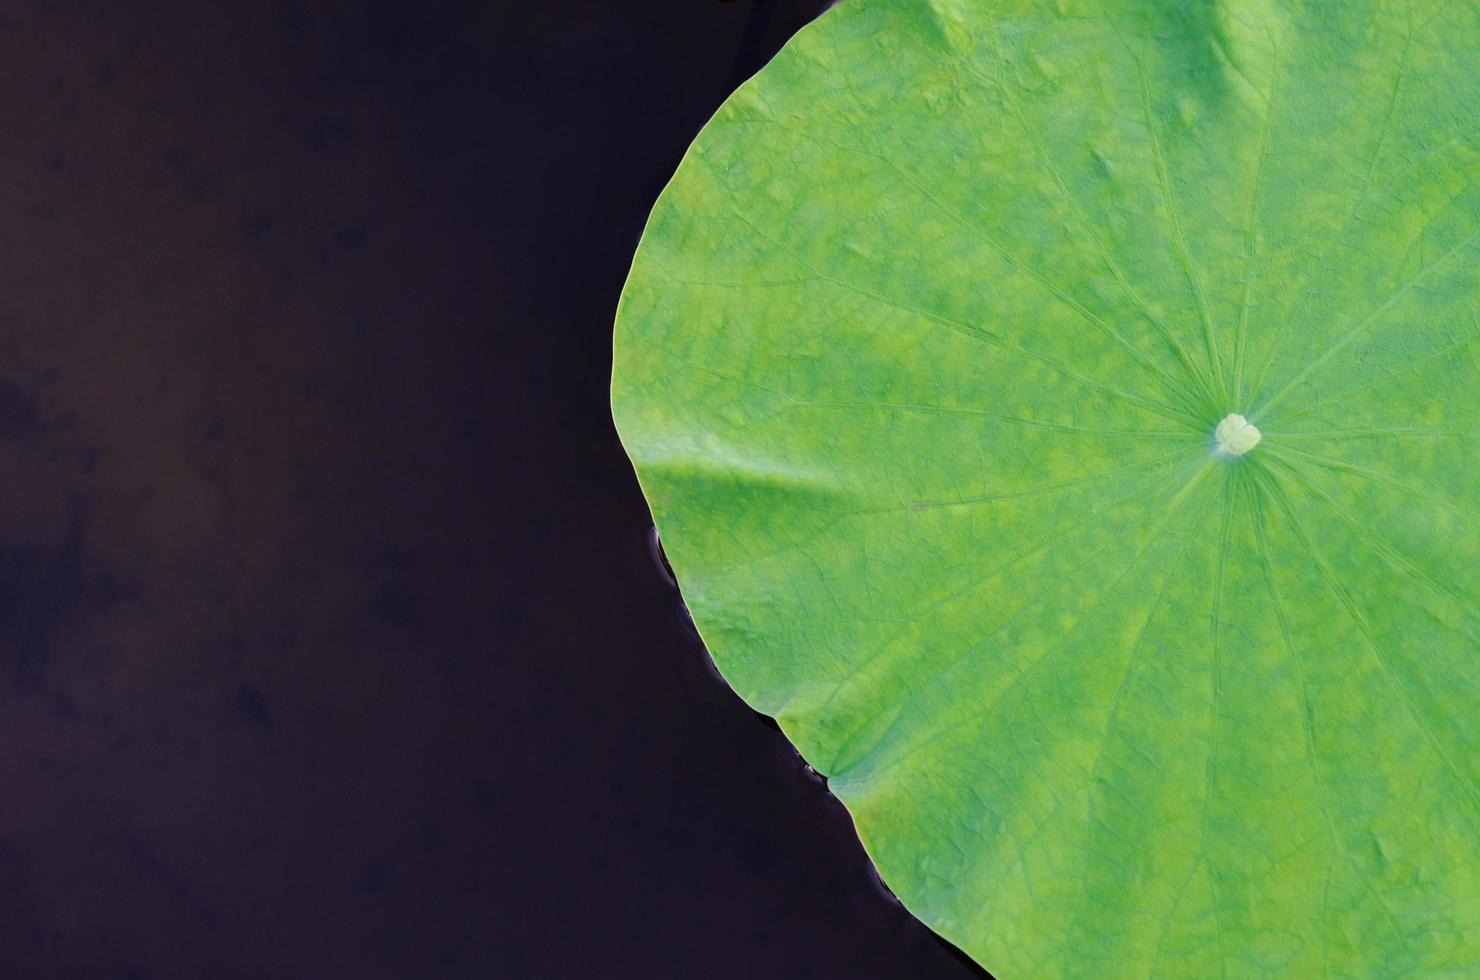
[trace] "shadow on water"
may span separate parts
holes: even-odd
[[[708,664],[674,584],[656,565],[645,505],[610,420],[611,320],[646,215],[685,147],[729,92],[825,5],[819,0],[506,3],[484,0],[279,0],[266,4],[151,0],[144,15],[125,3],[10,4],[0,19],[8,139],[0,141],[0,193],[11,235],[0,237],[0,547],[0,977],[181,980],[350,975],[360,980],[526,978],[950,980],[973,975],[877,886],[846,814],[775,729],[759,725]]]

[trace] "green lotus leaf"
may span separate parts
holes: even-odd
[[[1480,977],[1480,133],[1480,5],[1452,0],[848,0],[804,30],[706,126],[653,212],[619,306],[614,411],[697,625],[735,691],[779,724],[845,803],[884,879],[917,916],[1001,977]]]

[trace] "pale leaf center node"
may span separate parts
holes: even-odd
[[[1219,455],[1230,458],[1240,457],[1254,449],[1263,437],[1258,427],[1248,421],[1243,415],[1234,413],[1226,416],[1217,426],[1214,431],[1215,452]]]

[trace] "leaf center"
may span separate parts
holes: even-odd
[[[1251,423],[1241,414],[1233,413],[1226,416],[1217,426],[1214,431],[1215,453],[1232,459],[1241,456],[1256,448],[1263,435],[1257,426]]]

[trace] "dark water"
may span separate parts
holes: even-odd
[[[853,837],[848,818],[775,732],[715,680],[652,551],[645,508],[606,411],[611,315],[644,215],[693,133],[726,93],[822,5],[778,0],[524,3],[18,0],[0,8],[0,976],[18,978],[942,978],[979,976],[887,899]]]

